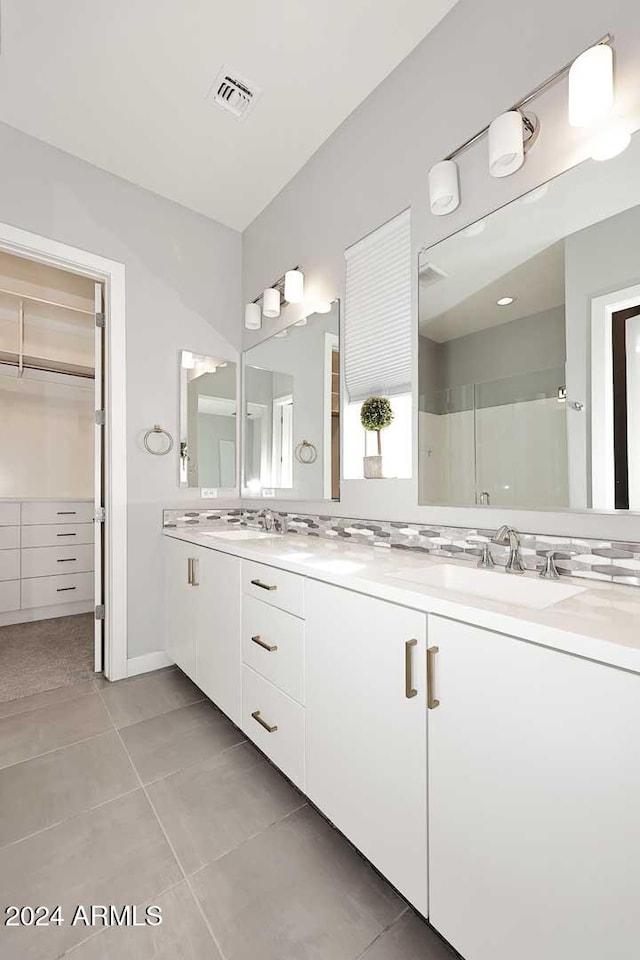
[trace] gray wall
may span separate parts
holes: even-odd
[[[6,126],[0,124],[0,155],[3,161],[0,182],[0,220],[126,264],[127,350],[128,555],[129,602],[128,656],[132,657],[162,648],[162,558],[160,548],[161,507],[193,501],[194,492],[179,488],[177,454],[162,458],[147,455],[141,442],[145,429],[158,422],[178,437],[178,350],[183,349],[237,359],[240,336],[241,235]]]
[[[541,137],[520,173],[500,181],[487,175],[486,142],[479,143],[460,157],[462,207],[451,216],[435,219],[427,209],[427,174],[428,168],[609,30],[615,37],[618,98],[636,122],[640,114],[640,20],[636,0],[572,0],[514,4],[501,0],[461,0],[452,11],[342,125],[243,234],[243,298],[250,299],[292,264],[300,263],[310,283],[327,296],[344,296],[344,249],[409,205],[412,209],[413,252],[416,262],[419,248],[430,245],[572,165],[584,155],[584,135],[567,125],[566,80],[545,93],[534,106],[543,123]],[[345,514],[462,523],[498,523],[507,518],[490,510],[417,508],[417,481],[351,481],[343,484],[340,511]],[[640,535],[640,519],[541,514],[513,511],[507,519],[541,531],[599,535]],[[296,317],[282,317],[260,335]],[[414,313],[417,318],[417,279],[414,288]],[[246,334],[246,343],[255,342],[255,335]]]

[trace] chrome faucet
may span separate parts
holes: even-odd
[[[509,545],[510,549],[509,558],[506,565],[506,572],[518,574],[523,573],[525,569],[521,551],[520,535],[516,529],[504,523],[499,529],[491,541],[499,545]]]
[[[540,570],[539,576],[545,579],[556,580],[561,577],[555,562],[555,551],[551,550],[546,553],[544,561]]]
[[[273,530],[274,522],[274,516],[271,510],[268,509],[263,512],[261,520],[261,524],[263,528],[266,532],[270,532]]]

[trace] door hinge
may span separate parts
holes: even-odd
[[[100,604],[95,606],[95,620],[101,621],[105,619],[105,604]]]
[[[96,410],[95,413],[95,421],[96,425],[104,426],[106,422],[106,414],[104,410]]]
[[[97,508],[94,512],[94,521],[98,523],[104,523],[106,519],[106,511],[104,507],[100,507],[102,508]]]
[[[104,312],[100,312],[95,314],[95,319],[96,327],[103,328],[106,326],[106,317]]]

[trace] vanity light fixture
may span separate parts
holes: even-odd
[[[333,301],[325,300],[319,300],[315,305],[313,312],[321,314],[326,314],[331,312],[332,306]]]
[[[274,338],[284,338],[288,336],[288,330],[284,329],[278,332],[279,333],[274,334]]]
[[[522,167],[525,157],[525,152],[534,142],[538,128],[537,119],[532,115],[526,115],[517,110],[512,110],[504,113],[494,120],[489,127],[488,137],[489,153],[489,171],[492,176],[498,178],[509,176]]]
[[[458,168],[454,160],[449,159],[436,163],[428,172],[428,184],[430,208],[433,215],[438,216],[446,215],[456,210],[460,203]]]
[[[497,305],[502,306],[506,306],[511,304],[515,302],[515,298],[510,296],[505,296],[500,298],[496,301]]]
[[[304,275],[302,271],[297,269],[286,271],[284,281],[284,298],[288,303],[295,304],[302,302],[304,298]]]
[[[262,318],[260,304],[256,302],[246,303],[245,310],[245,328],[249,330],[259,330],[262,325]]]
[[[265,317],[273,319],[280,316],[280,292],[275,286],[264,290],[262,300],[263,298],[262,312]]]
[[[591,158],[597,161],[603,161],[611,159],[623,152],[629,145],[631,141],[631,134],[627,129],[619,125],[615,125],[607,128],[598,133],[593,139],[590,146],[590,154]]]
[[[184,369],[194,369],[195,365],[195,360],[192,352],[183,350],[181,353],[181,367]]]
[[[613,51],[610,45],[601,42],[585,51],[574,60],[569,71],[569,124],[573,127],[586,127],[604,118],[612,108],[614,99],[613,60]]]
[[[304,317],[294,323],[295,326],[300,327],[307,325],[308,321],[308,317]]]

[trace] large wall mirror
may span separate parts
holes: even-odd
[[[180,423],[179,478],[181,486],[227,490],[236,487],[237,385],[237,364],[220,358],[182,351],[180,361]]]
[[[243,470],[242,495],[249,497],[265,496],[293,500],[338,500],[340,475],[339,302],[334,301],[329,312],[312,314],[283,329],[270,338],[243,353]]]
[[[479,505],[542,509],[640,509],[640,134],[636,134],[626,153],[606,162],[587,161],[420,254],[419,265],[419,487],[421,504]]]

